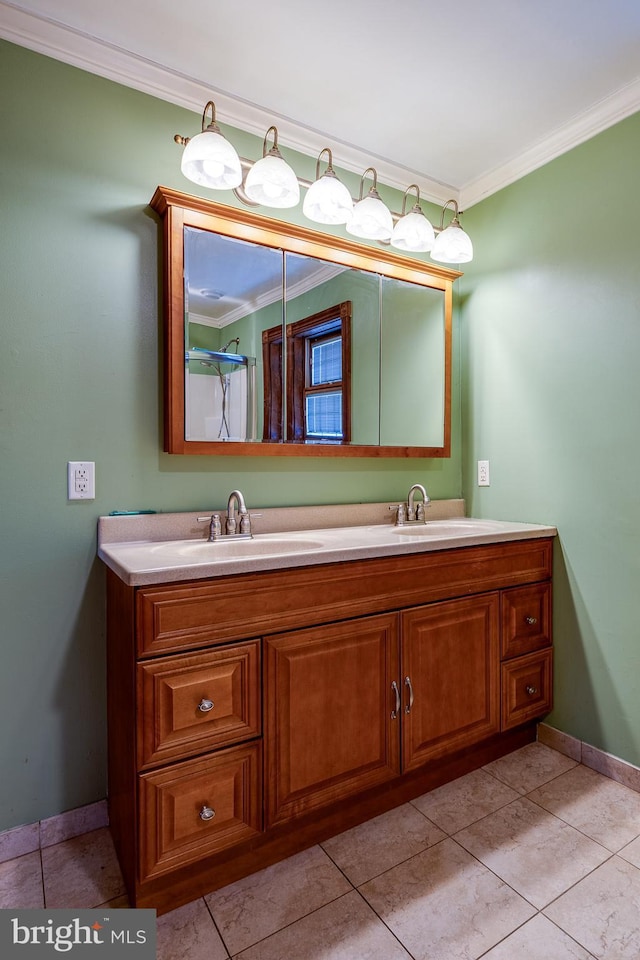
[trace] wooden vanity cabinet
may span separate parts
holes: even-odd
[[[131,588],[107,570],[108,641],[109,803],[111,828],[132,905],[169,910],[406,801],[535,739],[535,724],[551,707],[551,538],[543,538],[183,582]]]

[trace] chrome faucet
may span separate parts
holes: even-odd
[[[209,516],[197,518],[198,522],[209,522],[209,541],[216,541],[229,538],[244,539],[252,538],[251,523],[251,516],[247,509],[243,495],[239,490],[235,490],[229,495],[224,533],[222,529],[222,523],[220,514],[216,512]],[[255,518],[262,514],[254,514]]]
[[[243,495],[239,490],[235,490],[229,495],[227,510],[227,516],[225,526],[225,533],[228,535],[235,535],[239,533],[251,535],[249,515],[247,511]],[[235,510],[236,505],[240,522],[240,530],[237,529],[237,522]]]
[[[426,523],[425,509],[430,505],[430,499],[424,486],[420,484],[414,484],[410,489],[408,495],[407,502],[398,504],[389,508],[396,510],[396,525],[413,524],[422,524]],[[415,493],[421,493],[422,500],[415,503]]]

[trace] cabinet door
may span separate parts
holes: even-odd
[[[399,773],[399,723],[392,684],[397,678],[397,613],[357,619],[268,637],[265,641],[266,684],[265,693],[267,740],[267,821],[269,826],[294,818],[391,779]]]
[[[401,650],[402,679],[404,690],[402,721],[403,770],[418,768],[427,761],[470,745],[498,731],[500,723],[499,594],[495,594],[440,603],[403,612]]]

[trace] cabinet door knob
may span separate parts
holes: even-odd
[[[525,618],[525,622],[529,625],[535,625],[537,622],[537,618],[532,616],[526,616]]]
[[[214,705],[214,702],[208,699],[203,698],[199,704],[198,703],[198,708],[201,712],[206,713],[213,709]]]
[[[391,685],[392,690],[395,695],[395,709],[391,713],[391,719],[397,719],[399,713],[401,708],[401,700],[398,685],[394,680]]]
[[[210,807],[204,804],[199,814],[200,819],[204,821],[208,821],[212,820],[215,816],[215,811]]]
[[[527,694],[531,696],[532,696],[538,693],[538,688],[532,685],[527,685],[525,689]]]
[[[409,714],[413,705],[414,699],[414,695],[410,677],[406,675],[405,680],[405,685],[408,689],[409,693],[409,703],[405,707],[405,714]]]

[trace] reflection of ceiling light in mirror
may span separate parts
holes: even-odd
[[[282,157],[278,148],[278,139],[277,128],[273,126],[268,130],[263,143],[263,157],[252,166],[247,175],[244,186],[244,191],[250,200],[268,207],[279,208],[286,208],[294,206],[299,202],[300,192],[298,180],[295,173]],[[274,145],[267,154],[267,137],[272,130],[274,134]]]
[[[224,293],[220,291],[212,289],[200,289],[200,295],[209,299],[215,300],[219,300],[224,297]]]
[[[330,224],[346,224],[352,215],[353,202],[348,190],[335,174],[332,165],[332,154],[330,148],[324,148],[319,155],[316,165],[316,181],[309,186],[303,205],[303,213],[309,219],[315,222]],[[319,175],[319,164],[323,153],[328,153],[329,161],[327,168],[322,176]]]
[[[202,132],[191,139],[173,138],[186,143],[182,157],[181,170],[184,176],[197,184],[214,189],[232,189],[240,185],[242,178],[242,169],[240,159],[234,147],[222,134],[216,122],[215,113],[215,104],[210,100],[205,107],[202,120]],[[205,127],[206,117],[209,107],[213,115],[211,122]]]

